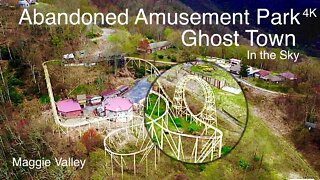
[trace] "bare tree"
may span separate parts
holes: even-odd
[[[10,99],[10,94],[8,86],[5,81],[2,70],[1,65],[0,68],[0,73],[3,85],[3,86],[6,90],[8,98],[9,103],[12,105],[11,98]]]

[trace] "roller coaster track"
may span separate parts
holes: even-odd
[[[52,110],[54,121],[57,126],[59,133],[69,134],[69,129],[79,131],[80,137],[82,132],[94,126],[106,133],[104,140],[104,146],[106,155],[109,154],[111,158],[112,173],[113,175],[114,163],[118,164],[121,168],[123,176],[123,170],[125,165],[127,164],[125,160],[126,157],[133,158],[134,166],[134,173],[136,173],[136,163],[138,160],[140,158],[139,163],[147,162],[148,158],[147,158],[151,151],[154,150],[155,157],[155,169],[156,167],[156,161],[157,157],[160,157],[160,151],[156,149],[154,144],[147,136],[147,132],[145,127],[143,115],[133,117],[136,120],[126,123],[119,123],[115,126],[113,122],[109,121],[112,119],[105,117],[98,117],[87,119],[83,119],[77,122],[72,123],[72,124],[64,122],[58,115],[55,102],[47,64],[51,62],[61,62],[58,60],[50,60],[52,61],[47,61],[42,64],[43,68]],[[118,140],[122,137],[119,134],[123,135],[124,131],[127,135],[132,134],[136,140],[135,145],[140,147],[137,151],[128,153],[123,153],[117,152],[117,150],[113,148],[116,143],[114,142],[122,142]],[[146,60],[132,57],[125,57],[125,63],[126,67],[144,67],[145,72],[149,72],[150,76],[159,76],[160,72],[153,64]],[[112,125],[115,130],[111,131],[112,132],[107,132]],[[142,158],[138,156],[142,154]],[[146,166],[146,172],[148,167]]]
[[[196,76],[187,76],[177,84],[175,96],[173,102],[168,96],[159,82],[156,80],[157,91],[151,89],[146,103],[147,107],[152,106],[151,114],[146,113],[146,119],[145,124],[138,124],[131,127],[125,127],[114,131],[108,134],[104,141],[105,150],[111,157],[112,170],[115,163],[120,166],[122,174],[125,166],[129,167],[123,157],[131,158],[130,162],[133,162],[134,172],[135,174],[136,172],[137,157],[140,156],[140,162],[147,161],[147,157],[152,150],[156,151],[154,154],[155,168],[156,166],[156,162],[159,157],[156,146],[173,158],[186,162],[197,163],[201,163],[211,161],[217,158],[221,157],[221,150],[223,133],[216,127],[217,123],[216,116],[214,98],[212,90],[209,84],[202,79]],[[184,91],[187,83],[192,80],[194,80],[199,83],[202,88],[206,89],[205,94],[206,104],[200,113],[195,116],[187,105]],[[177,114],[185,116],[203,127],[203,130],[201,134],[186,134],[180,131],[174,120],[177,116]],[[116,152],[116,144],[122,139],[131,135],[136,137],[134,141],[135,145],[139,149],[135,152],[125,153],[120,153]],[[164,103],[165,111],[160,114],[159,109],[161,103]],[[157,98],[153,105],[149,96],[155,95]],[[149,135],[147,136],[146,130],[140,130],[146,125]],[[181,109],[185,110],[182,114]]]
[[[216,127],[217,123],[215,107],[213,93],[211,88],[205,81],[198,77],[190,75],[182,78],[176,86],[174,98],[174,104],[172,104],[173,110],[171,110],[170,104],[165,95],[162,95],[163,89],[159,88],[159,92],[152,91],[150,92],[158,97],[158,98],[150,114],[146,114],[147,120],[151,121],[151,126],[147,125],[151,137],[158,145],[158,147],[169,155],[179,160],[186,162],[199,163],[211,161],[217,158],[221,157],[221,150],[223,133]],[[196,115],[192,113],[186,102],[185,92],[186,84],[191,80],[196,80],[201,87],[207,89],[203,89],[205,94],[205,102],[202,111]],[[203,130],[201,134],[194,135],[190,134],[183,134],[177,126],[174,120],[177,117],[183,117],[191,122],[195,122],[203,127]],[[153,118],[154,113],[159,106],[161,101],[165,103],[166,110],[162,116],[156,115],[157,118]],[[193,147],[193,150],[188,152],[189,147]],[[174,124],[174,128],[170,128],[170,124]],[[147,102],[148,105],[151,102]]]
[[[100,124],[107,123],[108,126],[105,126],[104,131],[106,127],[111,127],[111,123],[110,118],[104,117],[99,117],[87,119],[83,118],[79,118],[79,121],[72,124],[67,123],[63,122],[61,118],[58,115],[57,109],[56,107],[56,103],[54,99],[54,95],[47,65],[49,63],[56,62],[60,62],[60,60],[50,60],[52,61],[47,61],[42,64],[44,71],[45,78],[49,97],[52,110],[53,117],[55,122],[59,129],[62,133],[67,134],[69,129],[78,129],[81,136],[81,131],[87,129],[83,127],[85,127],[92,128],[90,127],[97,124],[100,128]],[[151,76],[156,76],[161,75],[159,71],[153,64],[148,61],[143,59],[130,57],[126,57],[125,59],[126,63],[126,66],[135,66],[139,67],[143,66],[144,67],[146,72],[150,72]],[[127,124],[129,126],[133,124],[131,123],[123,123],[120,125],[125,125]],[[85,129],[79,129],[80,128],[84,128]]]
[[[125,167],[132,167],[135,174],[137,164],[144,162],[146,163],[146,174],[148,166],[148,157],[154,150],[154,163],[155,169],[160,155],[160,149],[166,152],[171,156],[179,160],[187,162],[199,163],[213,160],[221,156],[222,138],[223,134],[217,127],[214,99],[213,93],[210,86],[203,80],[194,76],[189,76],[183,82],[178,84],[174,98],[171,100],[161,84],[157,82],[158,92],[151,90],[149,93],[157,96],[157,102],[152,109],[152,112],[160,108],[160,102],[165,102],[165,112],[156,116],[146,114],[147,121],[144,123],[143,116],[135,116],[136,121],[132,121],[128,123],[121,124],[118,128],[110,132],[107,132],[108,127],[110,127],[110,119],[106,118],[91,118],[90,120],[69,124],[64,123],[58,115],[51,85],[50,78],[47,66],[48,61],[43,63],[43,66],[54,119],[55,123],[60,127],[62,132],[68,135],[68,129],[78,129],[81,135],[82,130],[96,124],[103,126],[102,130],[107,133],[104,139],[105,156],[109,155],[111,159],[112,175],[116,165],[120,166],[122,176]],[[199,83],[203,90],[210,89],[204,91],[206,101],[203,109],[199,114],[195,115],[191,112],[190,108],[187,106],[185,93],[186,83],[192,79]],[[174,118],[183,115],[188,118],[204,127],[202,133],[197,135],[191,134],[185,134],[181,132],[175,123]],[[146,72],[153,76],[160,76],[160,72],[153,64],[146,60],[130,57],[125,57],[126,67],[144,67]],[[120,150],[121,148],[126,142],[133,143],[135,151]],[[192,143],[192,151],[188,151],[187,145],[189,148]],[[148,95],[147,101],[147,105],[150,103]],[[174,128],[170,127],[170,123],[174,125]],[[133,166],[129,166],[128,163],[133,163]],[[132,160],[127,161],[128,158]]]

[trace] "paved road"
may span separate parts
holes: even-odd
[[[106,41],[109,36],[114,33],[115,33],[115,30],[107,28],[102,28],[101,30],[103,31],[102,35],[99,37],[98,37],[91,39],[91,41],[104,40]]]
[[[133,102],[135,103],[139,103],[139,101],[143,99],[147,96],[149,89],[150,89],[152,84],[146,80],[149,78],[147,77],[136,82],[135,84],[124,96],[128,98]]]

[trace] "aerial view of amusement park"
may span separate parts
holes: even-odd
[[[97,129],[116,126],[120,124],[126,124],[136,119],[134,117],[143,114],[143,108],[144,99],[150,87],[152,82],[148,81],[149,76],[151,76],[153,70],[150,64],[150,71],[145,65],[147,62],[141,59],[131,59],[120,56],[115,59],[104,61],[97,61],[93,63],[68,63],[64,60],[51,61],[44,63],[44,68],[47,73],[46,79],[50,97],[54,109],[56,109],[55,120],[68,129],[70,127],[77,127],[86,126],[89,124],[95,124]],[[53,86],[51,83],[52,79],[56,82]],[[77,74],[80,76],[71,76]],[[59,99],[55,99],[58,95]],[[61,75],[62,70],[64,75]]]
[[[319,11],[312,11],[312,7],[320,7],[318,1],[292,2],[288,4],[281,0],[276,4],[260,0],[253,1],[217,0],[156,0],[137,0],[133,1],[119,0],[0,0],[0,179],[95,179],[172,179],[176,180],[247,179],[320,179],[320,56],[318,20],[314,16]],[[295,47],[281,42],[289,38],[275,38],[284,33],[295,34]],[[244,32],[250,28],[258,32],[254,38]],[[289,12],[293,17],[293,12],[300,13],[296,20],[289,21]],[[264,12],[257,25],[254,14]],[[228,38],[233,32],[238,33],[237,40]],[[284,25],[270,25],[284,18]],[[299,20],[300,25],[285,25]],[[269,20],[283,14],[283,18],[273,19],[270,24]]]

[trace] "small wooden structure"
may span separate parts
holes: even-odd
[[[77,101],[80,105],[80,106],[84,108],[85,106],[86,108],[86,104],[87,100],[86,102],[87,99],[85,94],[81,94],[83,95],[77,95],[76,99],[77,97]]]

